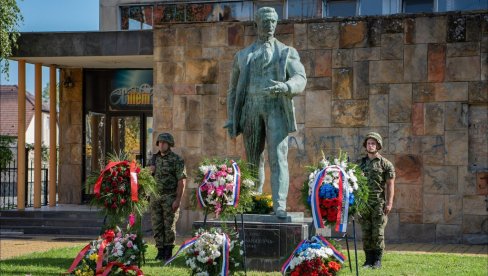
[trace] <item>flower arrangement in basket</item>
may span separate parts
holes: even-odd
[[[208,208],[208,211],[214,213],[216,217],[233,215],[251,210],[253,204],[252,197],[252,193],[254,186],[254,180],[251,175],[248,165],[244,161],[221,160],[214,159],[212,160],[205,160],[200,164],[196,182],[201,183],[196,190],[196,198],[199,205],[204,208]],[[234,208],[226,208],[231,206]]]
[[[125,235],[118,226],[116,229],[107,229],[102,236],[86,245],[79,253],[68,270],[69,275],[85,276],[96,275],[127,275],[130,270],[136,275],[143,275],[143,273],[139,268],[140,263],[147,246],[145,242],[140,235],[131,232],[131,227]]]
[[[195,233],[194,237],[184,242],[174,256],[167,261],[165,265],[171,263],[181,252],[185,252],[185,262],[192,271],[192,275],[227,275],[241,269],[243,265],[242,258],[243,260],[243,242],[239,240],[238,232],[229,230],[227,234],[220,228],[211,228],[208,230],[201,228]]]
[[[283,275],[290,273],[291,276],[310,275],[324,276],[335,275],[341,268],[341,264],[345,261],[345,256],[340,252],[328,241],[324,237],[318,236],[314,236],[309,240],[303,240],[296,248],[287,260],[282,267],[281,271]]]
[[[309,177],[304,183],[302,190],[302,199],[307,207],[311,210],[315,228],[323,228],[327,225],[335,225],[335,230],[339,232],[346,232],[347,225],[349,216],[364,212],[368,208],[367,201],[369,190],[367,185],[367,181],[359,167],[355,164],[348,162],[347,154],[341,151],[337,158],[333,158],[331,163],[322,152],[322,158],[318,166],[309,166]]]
[[[136,224],[138,224],[143,213],[149,206],[148,198],[155,193],[155,189],[156,183],[148,168],[140,168],[140,165],[134,161],[129,162],[124,154],[120,156],[108,156],[111,160],[98,176],[92,176],[87,179],[87,185],[93,186],[94,196],[91,203],[100,208],[108,220],[107,228],[112,228],[120,224],[125,222],[130,215],[137,217]]]

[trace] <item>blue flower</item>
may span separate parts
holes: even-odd
[[[350,206],[354,204],[355,199],[354,194],[350,193],[352,194],[349,194],[349,204]]]

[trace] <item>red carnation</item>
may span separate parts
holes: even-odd
[[[330,222],[335,222],[337,220],[337,216],[335,216],[331,213],[330,213],[328,214],[327,215],[327,220]]]
[[[114,202],[111,206],[112,209],[116,209],[117,208],[117,204]]]
[[[107,229],[103,235],[103,239],[104,238],[109,242],[110,242],[114,239],[115,235],[114,231],[111,229],[108,230]]]
[[[213,261],[210,257],[207,262],[207,264],[211,265],[212,263],[213,265]]]
[[[139,174],[141,169],[138,167],[136,169],[136,173]]]
[[[341,266],[337,262],[331,261],[328,264],[328,266],[331,270],[336,272],[340,270]]]
[[[112,170],[111,173],[112,176],[116,176],[117,172],[114,170]]]
[[[105,189],[105,193],[106,191],[107,193],[111,190],[110,189],[109,187],[105,187],[104,191]]]
[[[122,205],[126,203],[126,201],[123,197],[120,201],[120,202]]]
[[[322,217],[326,217],[328,213],[327,214],[327,209],[320,209],[321,218]]]

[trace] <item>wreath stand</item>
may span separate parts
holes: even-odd
[[[244,224],[243,213],[239,213],[240,215],[240,220],[242,232],[242,239],[240,234],[239,236],[239,238],[243,243],[242,249],[243,251],[243,261],[242,263],[245,275],[247,275],[246,260],[246,255],[245,236],[245,231]],[[209,206],[205,207],[204,221],[203,222],[202,228],[204,228],[206,227],[208,212],[208,207]],[[238,226],[237,219],[237,215],[234,215],[234,226],[236,231],[238,232]]]
[[[353,231],[352,239],[354,242],[354,246],[356,275],[357,276],[359,275],[359,271],[357,253],[357,247],[356,234],[355,219],[353,215],[352,219],[352,223]],[[350,238],[347,232],[342,236],[330,236],[325,238],[336,239],[341,239],[345,238],[347,251],[348,258],[349,262],[350,272],[352,272],[352,265],[350,255],[349,240],[351,237]],[[308,237],[311,238],[311,237],[312,236]]]

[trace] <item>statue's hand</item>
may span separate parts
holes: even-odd
[[[288,94],[289,92],[288,86],[283,82],[276,81],[272,80],[269,81],[273,84],[273,85],[264,89],[264,91],[269,93],[277,95],[282,94]]]
[[[223,127],[223,128],[227,128],[228,130],[228,132],[231,138],[235,138],[236,136],[234,132],[233,122],[230,120],[228,120]]]

